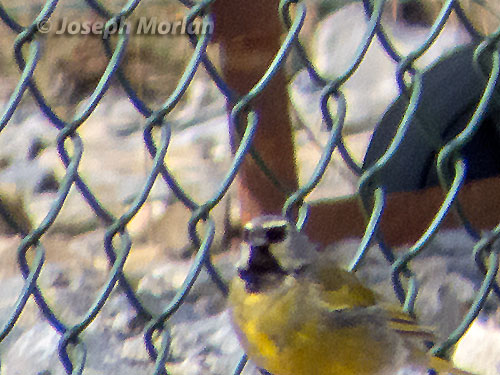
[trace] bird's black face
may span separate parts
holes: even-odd
[[[255,293],[264,289],[268,283],[276,282],[287,274],[280,266],[276,260],[271,254],[267,245],[262,246],[250,246],[250,255],[247,266],[238,268],[238,276],[245,282],[245,286],[248,292]]]
[[[243,234],[243,240],[248,248],[249,252],[244,266],[238,267],[238,275],[245,283],[245,287],[249,293],[255,293],[263,290],[267,286],[280,281],[287,273],[282,268],[279,263],[270,250],[270,247],[284,241],[287,236],[287,223],[283,220],[268,220],[261,223],[257,222],[251,222],[245,226]]]

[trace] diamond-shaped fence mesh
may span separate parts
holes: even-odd
[[[19,335],[15,330],[32,300],[40,313],[35,319],[47,321],[58,339],[52,344],[65,373],[112,373],[90,364],[89,347],[96,343],[85,336],[91,325],[99,326],[99,317],[114,294],[121,293],[143,328],[143,345],[152,364],[151,373],[183,373],[179,370],[172,372],[172,331],[179,310],[191,297],[193,286],[205,272],[222,297],[227,293],[227,281],[214,265],[212,251],[217,227],[213,214],[239,176],[244,158],[252,158],[273,184],[289,194],[282,214],[292,217],[297,207],[299,227],[307,223],[309,202],[306,197],[315,190],[327,171],[343,160],[346,172],[359,177],[358,191],[366,217],[366,230],[350,268],[356,270],[371,244],[376,243],[392,267],[392,282],[398,298],[408,312],[413,312],[418,283],[408,263],[420,256],[435,236],[449,211],[458,217],[475,245],[470,251],[471,268],[475,267],[484,275],[476,290],[472,307],[464,313],[461,324],[444,340],[432,348],[433,354],[442,355],[457,342],[480,312],[490,292],[500,297],[500,289],[495,281],[498,264],[498,246],[493,245],[500,233],[500,225],[484,234],[472,224],[457,197],[465,181],[496,176],[496,147],[484,152],[481,134],[489,121],[494,135],[498,130],[497,80],[500,70],[498,47],[500,32],[482,33],[459,1],[431,2],[437,10],[423,37],[403,54],[400,42],[408,35],[396,28],[389,31],[384,22],[389,5],[382,1],[361,1],[353,8],[365,23],[359,40],[343,69],[325,74],[318,66],[325,60],[336,59],[336,48],[350,42],[339,30],[338,39],[319,45],[328,50],[315,59],[301,43],[302,33],[318,25],[305,23],[306,11],[325,12],[326,2],[282,1],[278,8],[284,31],[281,46],[261,78],[247,94],[239,95],[228,86],[208,50],[214,26],[213,0],[194,2],[183,0],[179,30],[185,30],[175,41],[186,38],[190,45],[182,51],[168,45],[171,60],[175,54],[189,55],[189,62],[166,73],[166,85],[156,75],[147,83],[139,81],[153,75],[153,68],[139,74],[133,68],[134,58],[162,65],[162,58],[143,50],[135,53],[129,43],[135,32],[122,32],[138,24],[134,17],[146,1],[135,0],[119,6],[90,0],[62,9],[69,14],[67,22],[83,11],[93,16],[93,23],[66,25],[66,34],[94,33],[94,44],[77,46],[72,52],[80,64],[57,65],[57,61],[43,58],[59,47],[76,39],[49,39],[45,36],[53,25],[63,27],[56,17],[57,0],[41,3],[0,4],[0,15],[4,37],[2,55],[13,52],[17,69],[4,76],[19,77],[3,108],[0,123],[0,137],[26,136],[14,127],[28,96],[42,114],[32,127],[56,145],[59,160],[64,167],[44,212],[35,225],[4,197],[0,197],[0,212],[8,227],[21,238],[17,251],[17,270],[25,280],[22,289],[16,291],[17,301],[1,308],[0,361],[8,375],[12,366],[4,367]],[[185,181],[175,176],[170,167],[168,157],[177,129],[190,127],[172,119],[172,114],[186,102],[186,93],[200,70],[213,82],[228,104],[230,125],[242,137],[216,187],[202,198],[192,195]],[[322,129],[312,136],[322,153],[309,176],[295,192],[287,191],[253,146],[255,132],[259,125],[259,114],[253,110],[253,103],[287,63],[300,72],[295,80],[306,80],[303,91],[290,89],[293,107],[302,97],[308,106],[319,108],[316,117],[298,114],[303,129],[311,133],[315,125],[307,121],[320,120]],[[156,190],[171,196],[191,214],[186,224],[193,251],[189,270],[159,308],[152,309],[126,270],[125,263],[135,249],[130,229],[133,218],[147,207]],[[100,107],[118,88],[125,93],[141,121],[142,145],[148,156],[147,171],[128,199],[128,208],[119,212],[107,206],[89,173],[99,175],[101,171],[83,167],[86,152],[106,153],[106,139],[101,140],[101,147],[86,151],[86,128]],[[97,246],[107,257],[106,278],[97,294],[87,295],[85,288],[76,292],[84,307],[70,320],[60,314],[64,309],[39,280],[52,248],[46,235],[56,226],[59,215],[72,204],[71,194],[79,196],[98,221],[84,230],[98,234]],[[388,194],[438,185],[443,193],[439,208],[430,224],[408,251],[398,257],[384,240],[380,226]],[[369,53],[381,53],[392,65],[393,73],[388,77],[394,94],[384,105],[386,121],[379,122],[383,111],[367,121],[375,130],[363,166],[352,154],[345,137],[351,132],[364,100],[376,100],[379,93],[366,92],[357,107],[349,83],[355,80],[372,80],[367,74],[354,78]],[[87,82],[64,81],[57,88],[57,73],[100,64],[102,68]],[[419,62],[436,46],[450,24],[462,30],[462,39],[450,43],[454,53],[432,52],[424,65]],[[55,89],[66,105],[80,103],[70,116],[61,114],[60,106],[51,99],[50,89]],[[126,122],[131,111],[105,113],[103,121]],[[104,63],[90,59],[87,48],[103,48]],[[90,84],[90,97],[80,102],[77,92]],[[48,82],[40,82],[36,74],[45,63]],[[232,364],[236,374],[244,370],[245,358]],[[36,351],[37,337],[20,351]],[[473,160],[491,158],[491,170]],[[165,34],[174,32],[170,24],[161,26]],[[404,173],[416,169],[426,172],[412,174],[416,181]],[[49,367],[49,363],[38,363],[40,372]],[[166,4],[156,4],[151,16]],[[118,139],[118,144],[126,150],[127,143]],[[117,182],[116,195],[124,188]],[[336,151],[342,157],[331,161]],[[166,100],[159,92],[170,93]],[[2,289],[10,286],[0,281]],[[184,32],[191,29],[206,32]],[[143,23],[145,30],[152,25]],[[125,125],[120,131],[129,132]]]

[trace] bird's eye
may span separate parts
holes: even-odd
[[[250,238],[251,230],[249,228],[245,227],[243,229],[242,238],[243,242],[248,243],[250,242]]]
[[[287,232],[286,227],[284,226],[280,226],[276,227],[270,228],[266,230],[266,238],[269,244],[270,243],[277,243],[281,242],[286,238]]]

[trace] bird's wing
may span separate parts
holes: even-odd
[[[354,274],[340,268],[334,264],[325,262],[320,262],[316,267],[311,274],[313,284],[320,285],[321,289],[318,296],[328,309],[335,310],[349,309],[359,307],[366,307],[375,305],[377,301],[375,294],[372,290],[364,286]]]
[[[415,336],[430,340],[434,339],[431,328],[427,327],[419,326],[415,319],[407,313],[403,312],[400,306],[379,301],[376,294],[370,289],[361,283],[355,274],[342,269],[335,265],[325,263],[321,263],[313,274],[316,275],[314,281],[321,286],[320,298],[324,307],[331,311],[340,311],[346,309],[357,311],[356,315],[363,316],[363,308],[367,308],[366,314],[375,314],[383,315],[387,321],[389,328],[401,334],[409,336]]]
[[[313,273],[315,278],[314,282],[322,286],[319,295],[319,301],[320,307],[328,321],[329,326],[333,328],[341,328],[368,325],[377,330],[386,327],[400,336],[415,349],[415,355],[420,363],[425,367],[434,369],[437,375],[474,375],[465,371],[454,368],[450,361],[424,354],[435,339],[432,328],[419,325],[417,321],[407,313],[403,312],[400,306],[386,303],[381,303],[374,292],[362,284],[354,274],[327,263],[321,263]]]
[[[434,329],[430,327],[419,325],[417,321],[410,315],[402,310],[400,306],[389,304],[379,304],[388,314],[390,328],[403,336],[419,338],[423,340],[433,341],[435,337],[433,333]]]

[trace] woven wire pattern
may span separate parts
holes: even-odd
[[[494,90],[500,70],[498,47],[500,30],[488,36],[481,35],[467,19],[458,1],[450,0],[445,2],[424,43],[409,54],[401,55],[392,44],[380,22],[385,1],[363,1],[368,26],[364,39],[348,70],[334,80],[321,76],[301,44],[299,36],[305,17],[306,8],[301,1],[283,0],[280,5],[280,14],[286,34],[280,49],[259,82],[244,96],[238,97],[227,86],[206,53],[210,35],[187,35],[193,47],[192,55],[173,93],[158,109],[153,110],[134,90],[120,67],[129,39],[128,34],[120,34],[114,48],[106,38],[102,40],[109,58],[108,65],[90,99],[70,121],[63,121],[48,104],[33,78],[35,69],[44,51],[39,39],[40,27],[51,18],[58,1],[48,0],[30,25],[21,25],[0,5],[0,19],[17,36],[13,48],[17,65],[22,74],[0,119],[0,132],[6,127],[25,93],[29,92],[44,114],[58,131],[57,149],[66,172],[50,210],[42,223],[29,232],[22,228],[14,228],[23,238],[18,250],[18,266],[26,282],[11,313],[0,328],[0,341],[4,340],[14,327],[30,296],[35,300],[42,315],[60,335],[58,350],[60,361],[68,374],[82,374],[85,368],[87,348],[81,335],[100,312],[115,286],[119,285],[132,308],[149,322],[144,334],[144,341],[151,360],[155,362],[155,374],[168,373],[167,359],[171,340],[168,323],[187,297],[201,270],[205,269],[222,294],[227,294],[227,281],[220,276],[210,258],[210,250],[215,234],[215,225],[211,217],[211,210],[218,205],[236,178],[245,157],[254,157],[266,173],[271,173],[251,148],[258,122],[257,114],[252,111],[251,101],[258,96],[285,62],[292,48],[308,71],[311,80],[322,91],[320,103],[327,142],[311,178],[289,197],[282,212],[288,217],[296,206],[300,206],[299,227],[307,220],[307,195],[315,189],[329,165],[334,151],[339,150],[347,166],[360,177],[359,189],[369,221],[358,252],[351,265],[351,270],[356,269],[371,244],[376,240],[393,268],[392,279],[396,293],[407,311],[412,312],[417,290],[413,274],[407,265],[409,261],[419,255],[437,232],[447,213],[455,209],[476,244],[474,250],[477,266],[484,274],[484,280],[476,295],[475,302],[461,324],[449,338],[432,349],[435,355],[443,354],[461,337],[478,314],[491,290],[500,297],[500,289],[495,281],[498,264],[498,247],[492,246],[500,234],[500,225],[484,236],[474,229],[460,208],[457,196],[466,178],[466,165],[459,152],[478,130],[489,103],[494,99]],[[431,225],[408,252],[398,258],[384,242],[378,230],[386,196],[384,185],[380,181],[380,172],[400,148],[411,120],[419,106],[422,73],[413,63],[431,47],[453,11],[477,43],[474,59],[489,58],[490,71],[485,72],[487,82],[482,97],[465,129],[442,148],[438,156],[438,176],[445,198]],[[208,200],[201,202],[185,193],[183,183],[172,175],[164,160],[169,146],[172,131],[168,116],[184,95],[198,69],[205,69],[233,108],[230,117],[231,124],[242,132],[241,143],[232,158],[232,163],[217,192]],[[117,217],[111,214],[78,172],[83,153],[83,143],[79,133],[109,88],[112,77],[116,78],[143,119],[143,142],[153,162],[142,189],[128,210]],[[85,315],[77,322],[63,322],[43,296],[37,281],[44,264],[46,250],[43,245],[43,237],[57,217],[72,187],[76,187],[94,213],[107,228],[103,243],[110,267],[106,284]],[[136,213],[142,208],[156,180],[161,180],[192,213],[188,228],[191,242],[197,249],[190,271],[175,296],[160,314],[153,313],[140,300],[124,274],[123,267],[133,244],[127,226]],[[371,167],[365,170],[352,159],[341,135],[348,105],[341,89],[360,65],[373,39],[378,39],[387,53],[398,65],[396,79],[401,95],[409,99],[403,119],[386,150]],[[141,1],[131,0],[118,12],[111,12],[99,0],[85,0],[87,5],[106,21],[107,28],[131,16]],[[206,0],[198,3],[183,1],[188,25],[198,19],[213,22],[210,7],[214,0]],[[233,373],[241,373],[246,361],[243,357]],[[242,123],[240,114],[249,111],[247,123]],[[336,116],[331,115],[329,105],[336,105]],[[199,222],[205,222],[204,231],[199,230]],[[28,253],[34,253],[32,260],[28,260]],[[408,288],[403,287],[403,278],[407,281]]]

